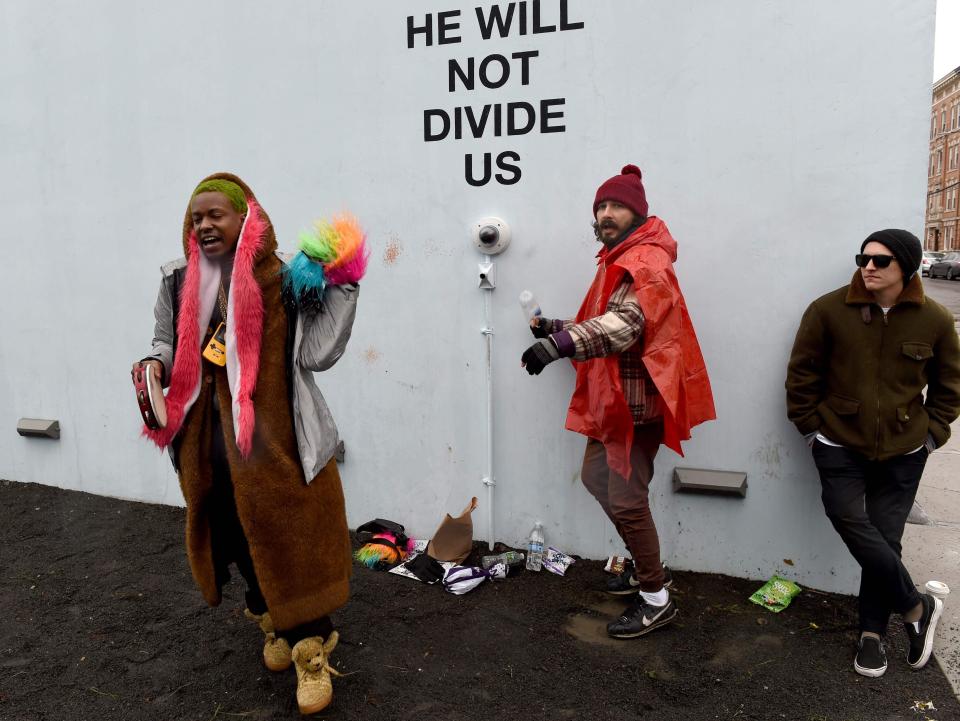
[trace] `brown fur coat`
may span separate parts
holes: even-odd
[[[235,440],[229,387],[225,370],[204,361],[200,394],[187,415],[176,442],[181,487],[187,503],[186,546],[193,576],[208,604],[217,605],[222,600],[211,548],[210,501],[212,485],[210,397],[212,385],[215,389],[238,516],[246,538],[256,575],[275,625],[281,630],[317,619],[343,605],[348,597],[351,568],[350,547],[342,488],[335,461],[331,459],[310,483],[304,483],[289,400],[289,382],[286,354],[287,312],[281,298],[281,261],[275,256],[276,240],[267,214],[261,210],[268,226],[255,261],[254,276],[262,292],[264,311],[259,372],[253,400],[256,413],[252,452],[247,460],[241,458]],[[255,196],[240,179],[227,173],[210,176],[236,182],[251,200]],[[189,204],[184,225],[184,249],[191,229]]]

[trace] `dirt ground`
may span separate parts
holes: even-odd
[[[864,679],[851,670],[856,608],[852,598],[806,591],[778,616],[746,601],[759,583],[720,576],[677,572],[674,592],[681,611],[679,623],[636,641],[607,640],[603,626],[625,605],[593,590],[606,578],[599,562],[578,561],[564,577],[523,572],[460,597],[393,575],[355,568],[351,601],[334,618],[343,639],[332,658],[345,677],[335,681],[334,704],[317,718],[432,721],[544,719],[596,720],[634,718],[670,720],[746,719],[818,721],[960,719],[960,705],[935,661],[919,673],[906,665],[903,631],[896,627],[887,645],[891,666],[883,679]],[[128,502],[36,485],[1,481],[0,486],[0,719],[22,721],[135,719],[249,721],[297,718],[294,671],[272,674],[260,664],[260,631],[242,616],[242,583],[232,582],[220,607],[208,609],[193,586],[182,546],[183,509]],[[933,701],[938,711],[918,713],[910,709],[917,702]]]

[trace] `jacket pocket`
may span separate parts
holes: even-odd
[[[859,413],[860,401],[855,399],[835,394],[829,394],[826,399],[826,405],[835,413],[840,416],[851,415]]]
[[[931,344],[920,342],[904,342],[901,346],[901,354],[916,361],[922,361],[930,359],[933,355],[933,350]]]
[[[884,450],[897,455],[913,451],[925,443],[930,423],[928,415],[923,405],[922,398],[918,397],[904,405],[900,405],[895,408],[896,423],[890,425],[885,429],[884,434],[888,441]]]
[[[897,421],[901,424],[906,424],[923,419],[925,420],[926,412],[923,405],[923,400],[921,396],[913,400],[906,406],[897,406],[896,411]]]

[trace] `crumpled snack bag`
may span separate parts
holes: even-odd
[[[615,575],[619,575],[623,573],[627,559],[627,557],[614,555],[609,557],[604,567],[604,571]]]
[[[774,612],[778,613],[786,608],[794,598],[802,591],[796,583],[775,575],[752,595],[749,600]]]
[[[576,561],[573,558],[553,547],[549,545],[543,559],[543,567],[549,571],[557,575],[563,576],[568,568]]]
[[[472,518],[471,514],[477,507],[477,498],[473,497],[460,516],[455,518],[447,514],[427,546],[426,553],[439,561],[452,561],[459,565],[467,558],[472,550],[473,536]]]

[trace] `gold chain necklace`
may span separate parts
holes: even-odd
[[[226,293],[222,281],[221,281],[219,286],[218,297],[218,303],[222,318],[222,322],[225,326],[227,319],[227,304]]]

